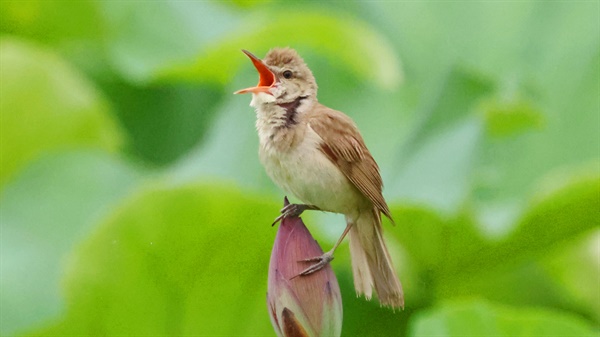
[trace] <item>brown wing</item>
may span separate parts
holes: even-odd
[[[376,208],[393,221],[388,207],[382,195],[382,189],[383,185],[378,166],[366,146],[355,124],[349,117],[342,113],[318,104],[311,113],[308,120],[309,125],[323,140],[320,149],[367,198],[373,203]]]

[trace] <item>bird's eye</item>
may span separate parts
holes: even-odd
[[[283,72],[283,77],[287,79],[293,78],[292,77],[293,73],[291,72],[293,71],[287,70]]]

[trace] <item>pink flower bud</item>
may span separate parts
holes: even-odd
[[[299,336],[340,336],[342,324],[342,304],[339,286],[332,268],[328,265],[322,269],[306,276],[297,276],[305,269],[316,262],[305,262],[301,260],[322,256],[323,252],[300,218],[288,218],[282,220],[277,233],[269,264],[267,303],[272,324],[278,336],[292,337]],[[289,204],[286,197],[284,206]]]

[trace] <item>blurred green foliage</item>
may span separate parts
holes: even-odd
[[[343,335],[461,336],[468,335],[597,335],[600,322],[600,103],[600,23],[598,2],[341,2],[305,3],[237,1],[233,2],[37,1],[2,1],[0,13],[0,292],[0,335],[272,335],[265,302],[268,257],[276,230],[268,226],[280,208],[283,195],[267,178],[257,160],[253,113],[248,98],[230,94],[257,81],[254,69],[239,50],[243,48],[262,56],[273,46],[292,46],[301,53],[317,77],[320,101],[353,117],[380,166],[397,227],[386,226],[386,236],[406,293],[406,310],[396,313],[354,296],[347,245],[342,245],[333,264],[342,288],[344,307]],[[305,215],[306,222],[325,248],[331,245],[344,226],[341,216]]]

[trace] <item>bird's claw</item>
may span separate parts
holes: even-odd
[[[318,262],[314,264],[307,268],[302,271],[297,275],[294,277],[300,276],[304,276],[309,275],[323,268],[328,264],[334,259],[333,253],[331,252],[327,252],[320,256],[299,261],[300,262]]]
[[[272,224],[273,227],[276,224],[284,218],[289,217],[297,217],[301,215],[306,209],[310,209],[311,207],[312,206],[301,204],[288,204],[280,210],[280,215],[276,218]]]

